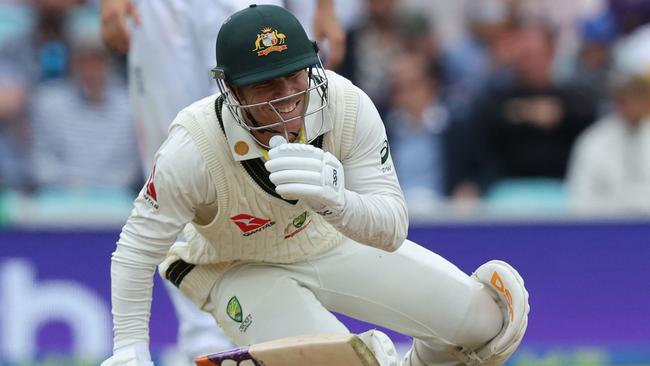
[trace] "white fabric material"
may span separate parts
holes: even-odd
[[[483,286],[438,255],[408,240],[396,252],[389,253],[346,239],[336,249],[319,257],[292,264],[242,263],[234,266],[225,273],[219,285],[215,286],[205,307],[217,320],[221,328],[239,345],[247,345],[294,335],[322,332],[347,332],[346,328],[330,311],[336,312],[408,335],[428,344],[480,346],[498,333],[502,322],[500,309]],[[227,303],[238,301],[241,317],[239,321],[232,318]],[[451,346],[442,352],[452,352]]]
[[[265,167],[270,173],[269,179],[276,185],[276,192],[286,199],[302,199],[315,211],[319,212],[329,211],[336,215],[342,211],[345,205],[344,173],[340,161],[333,155],[311,145],[293,143],[277,146],[269,151],[270,160],[265,163]]]
[[[134,344],[116,349],[113,356],[101,363],[101,366],[153,366],[149,352],[147,342],[139,342]]]
[[[151,180],[155,186],[157,200],[153,202],[145,186],[136,200],[131,216],[122,230],[112,262],[112,294],[115,331],[114,340],[116,347],[124,346],[140,340],[148,341],[148,323],[150,309],[152,278],[155,266],[161,263],[185,224],[195,220],[206,224],[213,220],[218,203],[217,196],[229,193],[216,191],[214,179],[193,140],[185,128],[173,128],[168,139],[157,153],[156,168]],[[358,99],[358,113],[350,117],[358,120],[349,141],[341,160],[346,176],[346,208],[341,215],[329,218],[337,230],[361,243],[376,246],[381,249],[394,250],[403,242],[407,231],[407,215],[402,193],[389,157],[383,164],[380,159],[382,148],[386,139],[385,131],[378,113],[369,98],[358,87],[342,87],[340,92],[333,92],[330,109],[340,108],[343,102],[338,101],[345,95],[356,95]],[[330,141],[332,133],[325,135],[324,148],[341,150],[340,141]],[[332,85],[332,90],[346,83],[343,78],[333,73],[328,73],[329,80],[338,79]],[[197,116],[205,116],[215,109],[209,103]],[[305,231],[324,230],[311,224]],[[276,224],[276,230],[283,230],[286,224]],[[199,253],[194,253],[198,259],[203,256]],[[335,118],[334,123],[342,123]],[[260,190],[259,195],[267,195]],[[342,139],[348,139],[344,133]]]
[[[190,243],[178,244],[171,248],[170,254],[160,267],[160,272],[165,273],[171,264],[180,258],[190,263],[199,264],[186,277],[179,288],[199,307],[203,307],[213,285],[233,260],[248,260],[281,263],[297,262],[331,249],[340,242],[340,233],[322,221],[323,217],[316,215],[305,217],[310,211],[300,201],[295,206],[262,193],[259,188],[242,169],[239,163],[231,159],[214,113],[214,96],[198,102],[180,114],[174,124],[187,129],[198,147],[211,175],[218,192],[217,203],[219,215],[210,220],[204,219],[187,226],[185,231]],[[331,132],[325,135],[323,147],[348,161],[352,157],[354,142],[357,133],[361,133],[357,121],[373,116],[363,116],[362,99],[371,106],[369,98],[347,80],[328,71],[330,103],[324,115],[335,122]],[[362,203],[337,215],[324,216],[328,222],[335,222],[339,231],[365,244],[393,251],[403,240],[404,236],[397,236],[405,226],[387,226],[380,222],[376,225],[368,226],[362,218],[357,218],[359,227],[335,221],[360,214],[372,213]],[[377,159],[377,150],[383,151],[387,145],[384,129],[378,114],[373,106],[374,116],[368,125],[373,128],[375,149],[371,151],[373,162],[382,162],[373,166],[378,172],[389,177],[394,174],[390,168],[387,149],[385,159]],[[389,205],[395,197],[384,193],[383,188],[389,187],[393,179],[386,179],[381,186],[374,187],[378,197],[364,195],[382,204],[381,212],[404,208],[403,197],[394,203],[399,205],[391,209]],[[233,224],[242,220],[257,222],[260,227],[242,234]],[[307,231],[296,227],[294,221],[302,218],[305,227],[311,225]],[[277,224],[285,232],[267,228]],[[237,123],[234,119],[223,118],[223,123]],[[360,175],[365,179],[375,172],[369,171]],[[256,234],[255,240],[249,240],[248,235]],[[345,191],[346,196],[356,197],[351,192]],[[253,174],[267,174],[262,170]],[[400,195],[399,186],[393,185]]]
[[[190,361],[199,356],[233,348],[234,346],[219,329],[211,315],[203,311],[194,304],[177,288],[169,281],[163,281],[172,302],[179,323],[178,338],[178,345],[183,354],[188,357]]]
[[[313,215],[308,206],[301,202],[294,204],[268,194],[251,178],[267,174],[261,163],[258,168],[247,173],[242,165],[231,158],[226,141],[214,112],[215,97],[210,97],[201,101],[181,113],[174,124],[187,130],[198,147],[207,166],[217,193],[216,209],[212,219],[205,218],[195,221],[184,229],[189,243],[178,243],[172,247],[167,258],[160,266],[160,272],[165,273],[171,264],[180,258],[187,262],[200,265],[188,273],[180,286],[181,290],[199,307],[203,306],[213,285],[232,260],[245,260],[290,263],[305,259],[331,249],[339,244],[341,235],[318,215]],[[339,140],[340,129],[336,129],[335,139]],[[266,187],[267,193],[273,188]]]
[[[615,213],[640,214],[650,213],[650,117],[641,122],[637,129],[631,129],[618,115],[610,115],[590,127],[580,136],[575,145],[570,161],[567,181],[571,208],[581,214],[602,215]]]
[[[209,208],[216,194],[206,167],[198,157],[199,153],[186,131],[178,129],[165,143],[161,149],[153,181],[158,194],[157,201],[159,209],[155,209],[146,197],[146,186],[140,193],[134,203],[134,208],[129,219],[123,229],[112,257],[111,275],[112,281],[112,301],[114,328],[114,348],[121,347],[139,340],[149,341],[148,324],[150,314],[151,292],[155,268],[165,257],[171,245],[181,231],[184,223],[192,220],[195,212]],[[171,160],[176,160],[183,163],[175,167]],[[186,194],[169,194],[177,190]],[[191,202],[197,202],[196,207],[187,205]]]

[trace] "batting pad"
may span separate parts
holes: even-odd
[[[337,365],[360,366],[380,366],[372,352],[364,342],[356,334],[324,333],[319,333],[290,337],[261,343],[250,346],[198,357],[195,361],[197,366],[327,366]]]

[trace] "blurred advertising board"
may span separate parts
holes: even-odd
[[[528,332],[517,355],[508,365],[650,365],[650,222],[618,222],[490,223],[421,225],[411,228],[409,237],[450,260],[468,274],[488,259],[497,258],[511,262],[523,274],[531,296],[531,312]],[[94,365],[111,352],[110,273],[110,256],[119,233],[115,230],[53,231],[7,229],[0,232],[0,365]],[[171,365],[167,355],[175,348],[177,324],[173,309],[158,276],[156,276],[151,327],[151,349],[159,366]],[[370,326],[342,316],[352,331],[363,332]],[[409,338],[391,333],[395,341],[407,349]]]

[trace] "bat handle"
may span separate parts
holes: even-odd
[[[276,147],[287,143],[287,141],[283,136],[279,135],[275,135],[273,136],[272,136],[269,142],[269,144],[270,148],[274,148]]]

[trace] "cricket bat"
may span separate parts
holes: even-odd
[[[356,366],[380,366],[372,352],[364,342],[356,334],[326,333],[319,333],[289,337],[238,348],[213,354],[197,357],[195,361],[197,366],[329,366],[335,365]]]

